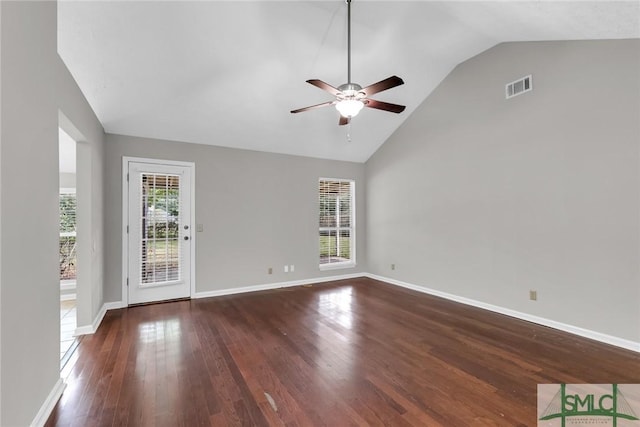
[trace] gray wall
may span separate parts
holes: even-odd
[[[59,124],[76,142],[76,175],[75,173],[77,204],[77,284],[76,288],[77,304],[77,327],[90,326],[103,306],[104,270],[104,179],[104,130],[62,60],[58,56],[56,81],[57,87],[56,99],[59,110]]]
[[[106,301],[120,301],[122,282],[122,156],[131,156],[196,162],[196,223],[204,225],[204,231],[196,234],[196,291],[201,292],[361,272],[366,271],[364,193],[365,189],[364,164],[316,159],[200,145],[107,134],[106,151],[106,191],[105,195],[106,241]],[[320,272],[318,266],[318,239],[317,186],[319,177],[356,179],[357,267]],[[283,273],[284,264],[295,264],[295,273]],[[267,267],[273,267],[273,275],[267,275]]]
[[[88,261],[79,264],[91,284],[84,290],[87,304],[78,314],[84,321],[93,319],[103,302],[121,299],[121,157],[125,155],[196,162],[196,221],[206,227],[197,236],[197,283],[199,292],[347,273],[371,272],[631,340],[639,340],[640,298],[638,256],[640,228],[639,173],[640,62],[638,41],[502,44],[460,65],[367,163],[365,184],[365,165],[111,135],[103,146],[103,130],[56,52],[56,2],[4,2],[0,2],[0,82],[1,92],[0,175],[0,265],[0,426],[29,425],[59,377],[58,194],[57,128],[60,123],[79,143],[78,157],[87,179],[78,178],[78,190],[93,194],[87,201],[91,213],[83,224],[91,250]],[[317,264],[317,178],[323,176],[357,180],[358,267],[320,273]],[[530,73],[534,76],[534,91],[506,102],[503,98],[504,83]],[[527,301],[528,289],[538,289],[539,302]],[[296,264],[296,273],[282,273],[283,264]]]
[[[104,134],[101,126],[57,54],[56,37],[57,14],[55,2],[14,2],[2,1],[1,6],[1,119],[2,123],[0,155],[1,191],[1,290],[0,306],[1,344],[0,367],[1,375],[0,390],[2,411],[0,426],[22,426],[30,424],[60,376],[59,365],[60,334],[59,321],[58,236],[58,139],[59,111],[63,112],[96,153],[94,159],[101,167],[102,161],[100,152]],[[100,233],[95,233],[95,258],[103,258],[102,243]],[[95,200],[101,199],[101,178],[97,176]],[[93,225],[98,230],[102,230],[101,213],[95,213],[97,220]],[[93,207],[101,209],[101,202],[96,201]],[[101,294],[102,282],[96,284]]]
[[[0,5],[0,243],[2,240],[2,196],[2,131],[1,133],[2,125],[1,103],[2,97],[2,42],[1,44],[2,36],[2,8]],[[0,423],[2,419],[2,323],[2,317],[0,314]],[[1,244],[0,245],[0,311],[2,307],[2,267]]]
[[[495,47],[459,65],[397,131],[367,162],[367,237],[369,269],[372,273],[630,340],[640,342],[640,303],[639,246],[640,40],[619,41],[507,43]],[[507,101],[504,95],[504,84],[532,73],[534,90]],[[538,302],[528,301],[529,289],[538,291]],[[396,263],[396,271],[390,271],[390,263]]]

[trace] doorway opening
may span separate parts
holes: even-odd
[[[77,275],[77,209],[76,186],[76,141],[59,127],[59,275],[60,297],[60,358],[62,363],[72,352],[76,343],[75,332],[77,325],[77,305],[76,301]]]

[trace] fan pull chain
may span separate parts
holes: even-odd
[[[351,121],[349,121],[348,126],[346,137],[347,143],[351,143],[352,139],[351,138]]]

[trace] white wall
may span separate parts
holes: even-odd
[[[367,237],[369,269],[372,273],[640,343],[640,276],[639,272],[640,220],[639,146],[640,142],[640,40],[611,41],[504,43],[460,64],[367,162]],[[533,91],[507,101],[504,95],[504,84],[532,73]],[[528,301],[529,290],[538,290],[538,302]]]
[[[191,144],[107,134],[106,149],[106,230],[106,301],[120,301],[122,281],[121,249],[122,219],[122,157],[127,156],[189,161],[196,163],[196,223],[204,224],[204,232],[196,233],[196,292],[203,292],[361,272],[366,271],[364,192],[365,188],[364,164],[273,154],[203,145]],[[357,219],[357,268],[319,272],[318,233],[318,177],[347,178],[356,179]],[[295,273],[283,273],[284,264],[295,264]],[[266,274],[268,267],[273,267],[273,275]]]
[[[0,247],[1,273],[0,324],[1,328],[0,383],[2,413],[0,420],[1,426],[23,426],[31,423],[59,380],[59,350],[60,346],[58,256],[59,221],[58,212],[58,139],[59,111],[63,112],[95,149],[96,175],[94,209],[102,209],[101,152],[104,134],[101,126],[57,54],[56,37],[57,14],[55,2],[18,2],[2,1],[1,6],[1,117],[2,121],[0,155],[1,208],[0,225],[2,236]],[[102,221],[100,212],[95,212],[95,258],[102,259]],[[101,296],[102,284],[99,280],[96,285]]]

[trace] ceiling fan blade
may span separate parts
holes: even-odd
[[[364,92],[366,96],[369,96],[392,88],[401,85],[405,83],[400,77],[392,76],[388,78],[363,88],[361,92]]]
[[[339,126],[346,125],[350,123],[350,118],[340,115],[339,122]]]
[[[316,79],[311,79],[306,81],[306,82],[326,91],[330,93],[335,96],[336,96],[342,93],[336,88],[320,80]]]
[[[328,106],[333,105],[338,101],[330,101],[328,102],[327,102],[311,106],[300,108],[301,109],[292,110],[291,113],[298,113],[308,111],[310,110]]]
[[[379,101],[369,99],[365,102],[365,106],[371,108],[387,111],[395,113],[400,113],[405,110],[406,106]]]

